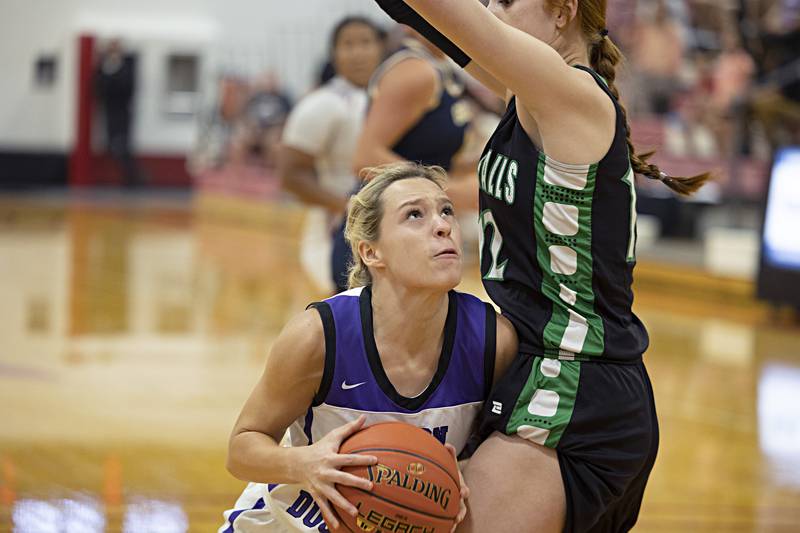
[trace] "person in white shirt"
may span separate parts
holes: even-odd
[[[332,33],[331,54],[336,76],[301,100],[290,114],[283,133],[282,144],[279,150],[278,174],[284,189],[294,194],[303,202],[314,206],[309,212],[301,246],[301,264],[321,290],[332,293],[334,287],[331,266],[331,230],[344,214],[348,198],[357,185],[357,179],[352,170],[352,157],[360,134],[368,100],[365,89],[371,77],[384,55],[383,31],[364,17],[348,17],[337,24]]]

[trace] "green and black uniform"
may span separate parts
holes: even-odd
[[[604,159],[593,165],[569,165],[553,160],[533,144],[520,123],[513,97],[480,162],[481,273],[486,291],[518,331],[519,354],[486,403],[482,425],[485,434],[492,430],[521,437],[557,450],[567,496],[567,531],[625,531],[635,524],[645,485],[657,452],[658,430],[651,388],[641,357],[649,345],[645,327],[632,311],[632,273],[635,262],[636,197],[626,138],[626,125],[621,109],[601,77],[586,67],[577,67],[590,73],[614,102],[617,117],[614,141]]]

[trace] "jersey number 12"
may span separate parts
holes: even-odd
[[[483,258],[485,251],[485,236],[487,227],[491,227],[491,233],[489,243],[489,250],[491,254],[491,266],[488,272],[483,277],[484,280],[504,281],[504,274],[508,261],[507,259],[498,265],[499,256],[503,243],[503,239],[492,213],[491,210],[487,209],[480,213],[480,218],[481,230],[479,244],[481,267],[483,264]]]

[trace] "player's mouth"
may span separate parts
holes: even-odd
[[[451,259],[459,259],[459,254],[455,248],[447,248],[435,254],[434,258]]]

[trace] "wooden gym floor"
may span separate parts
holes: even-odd
[[[227,437],[239,409],[260,371],[271,341],[287,319],[320,295],[298,264],[298,236],[305,212],[298,207],[248,204],[176,194],[96,194],[4,195],[0,201],[0,530],[38,533],[119,531],[142,532],[214,531],[243,486],[223,469]],[[748,283],[713,279],[700,272],[642,263],[638,269],[637,310],[650,330],[652,345],[645,358],[654,383],[661,424],[661,448],[636,532],[800,531],[800,329],[752,300]],[[474,260],[469,265],[462,289],[482,294]]]

